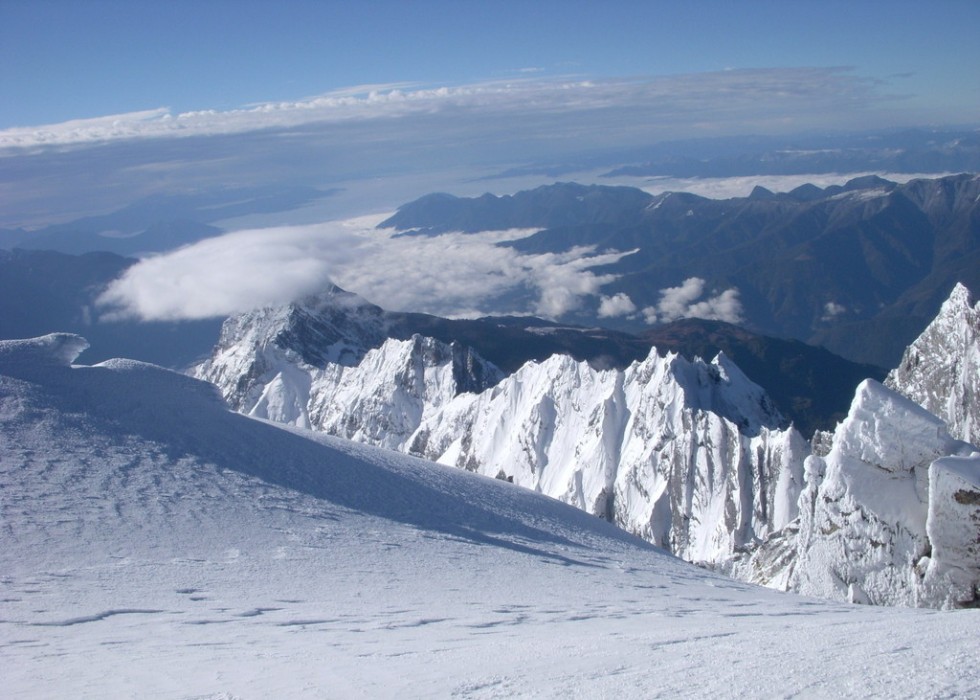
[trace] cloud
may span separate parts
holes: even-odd
[[[452,233],[431,237],[398,237],[391,231],[374,229],[383,216],[314,225],[242,231],[208,239],[173,252],[143,260],[132,267],[104,293],[100,300],[106,319],[133,317],[148,320],[174,320],[224,316],[263,306],[281,304],[321,290],[332,282],[390,310],[420,311],[447,316],[476,316],[496,312],[540,315],[553,319],[581,306],[585,298],[596,294],[616,276],[594,274],[590,268],[614,263],[630,252],[597,252],[589,247],[578,247],[565,252],[525,255],[501,243],[532,234],[528,230],[468,234]]]
[[[828,321],[832,320],[838,316],[847,312],[847,308],[844,306],[833,301],[829,301],[824,306],[824,313],[821,318],[822,321]]]
[[[255,104],[229,110],[205,110],[177,113],[165,108],[60,123],[0,130],[0,152],[156,138],[176,138],[236,134],[270,129],[283,131],[354,123],[371,124],[373,135],[387,138],[393,120],[404,133],[406,121],[431,126],[434,119],[448,126],[476,121],[483,130],[502,123],[513,139],[517,128],[541,139],[558,129],[575,138],[591,132],[591,138],[635,143],[635,136],[668,138],[752,131],[854,126],[854,118],[867,125],[871,108],[894,106],[878,82],[861,78],[844,68],[771,68],[623,79],[584,79],[580,77],[524,78],[450,86],[427,86],[408,83],[357,86],[299,100]],[[617,129],[587,130],[607,123],[615,115]]]
[[[597,315],[601,318],[606,318],[630,315],[636,311],[636,306],[629,296],[624,293],[618,293],[612,296],[602,296],[600,299],[600,304]]]
[[[742,320],[742,307],[737,288],[730,288],[714,296],[702,299],[705,293],[705,280],[697,277],[686,278],[680,286],[667,288],[660,290],[660,300],[656,306],[645,307],[642,312],[647,323],[667,322],[683,318],[696,318],[708,320],[718,320],[739,324]]]

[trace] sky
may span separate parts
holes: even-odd
[[[0,4],[0,130],[165,108],[175,113],[202,110],[228,110],[252,104],[296,100],[362,85],[456,86],[491,81],[572,76],[595,79],[670,76],[765,68],[848,68],[852,77],[872,80],[883,93],[896,95],[896,107],[931,119],[976,120],[980,101],[980,4],[971,0],[867,2],[655,2],[507,1],[335,2],[228,0],[152,2],[128,0],[3,0]]]
[[[980,2],[965,0],[870,2],[664,2],[498,1],[335,2],[224,0],[120,1],[0,0],[0,229],[32,230],[111,212],[151,198],[220,191],[234,201],[240,191],[296,187],[323,192],[314,206],[219,224],[230,235],[146,267],[117,305],[156,318],[228,312],[318,286],[325,276],[391,308],[461,315],[476,313],[498,278],[542,290],[536,313],[556,316],[588,295],[598,296],[604,318],[632,313],[660,319],[675,313],[672,307],[635,309],[629,299],[604,295],[605,279],[588,268],[601,263],[603,251],[583,252],[579,258],[533,259],[502,256],[493,239],[440,248],[435,271],[416,261],[428,260],[387,239],[380,249],[372,230],[352,229],[342,222],[388,212],[426,193],[442,191],[462,196],[505,194],[562,179],[615,184],[605,174],[618,165],[643,163],[645,148],[672,142],[715,144],[725,137],[860,133],[892,127],[980,127]],[[683,274],[663,293],[719,317],[738,317],[737,300],[730,289],[700,289],[696,279]],[[281,273],[256,295],[240,286],[271,260]],[[494,269],[432,286],[450,258],[465,270]],[[244,231],[249,241],[263,239],[262,254],[240,256],[236,234]],[[390,291],[381,270],[415,282]],[[213,304],[202,309],[197,290],[213,289]],[[224,261],[227,274],[216,277],[206,259]],[[714,187],[721,196],[735,196],[728,181]],[[744,195],[760,180],[736,182]],[[714,186],[699,181],[692,186],[704,194]],[[822,184],[840,184],[851,177],[843,174]]]

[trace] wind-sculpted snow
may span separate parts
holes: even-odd
[[[971,306],[969,290],[958,283],[935,319],[906,351],[899,366],[888,375],[885,384],[929,410],[946,421],[953,435],[974,444],[980,443],[980,303]]]
[[[210,385],[153,366],[119,359],[93,367],[71,366],[65,338],[0,344],[0,656],[4,697],[651,697],[834,695],[896,697],[967,696],[977,688],[980,648],[974,643],[980,610],[945,614],[911,610],[873,610],[781,595],[698,570],[591,516],[528,490],[356,443],[251,419],[228,411]],[[943,534],[944,547],[959,547],[960,532]],[[718,656],[739,660],[719,671]],[[954,500],[964,485],[948,481]]]
[[[16,341],[0,341],[0,363],[12,374],[19,371],[32,372],[36,370],[54,366],[66,366],[73,362],[89,345],[83,337],[69,333],[55,333],[28,340]]]
[[[824,457],[812,455],[805,462],[806,485],[799,499],[799,519],[762,545],[746,564],[736,566],[736,576],[817,596],[863,603],[914,606],[951,607],[977,604],[980,581],[980,488],[980,457],[973,446],[951,437],[943,421],[916,404],[870,379],[858,387],[850,412],[834,433],[830,450]]]

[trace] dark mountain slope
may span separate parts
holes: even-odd
[[[980,251],[980,177],[966,174],[899,185],[873,176],[857,178],[840,187],[803,187],[783,195],[756,190],[752,196],[718,201],[679,192],[650,196],[640,191],[561,184],[503,197],[484,196],[471,200],[442,195],[407,204],[382,225],[413,232],[473,231],[516,226],[544,228],[536,234],[506,244],[526,253],[559,253],[580,245],[634,253],[595,271],[618,276],[603,292],[627,294],[639,310],[659,303],[662,292],[692,277],[704,278],[706,290],[738,289],[744,324],[760,333],[822,343],[856,361],[886,366],[893,364],[909,340],[919,332],[958,280],[972,285],[979,269],[974,263]],[[601,320],[597,305],[558,320],[585,325],[605,325],[640,333],[647,327],[641,315]],[[575,202],[559,217],[553,207]]]

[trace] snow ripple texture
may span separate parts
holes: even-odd
[[[85,341],[65,334],[28,341],[0,341],[0,662],[4,698],[338,698],[379,697],[468,698],[831,697],[944,698],[974,696],[980,680],[979,611],[875,610],[774,593],[697,569],[579,510],[511,485],[346,440],[255,420],[228,411],[213,386],[146,364],[117,359],[94,367],[68,366]],[[947,488],[956,492],[957,463],[949,463]]]

